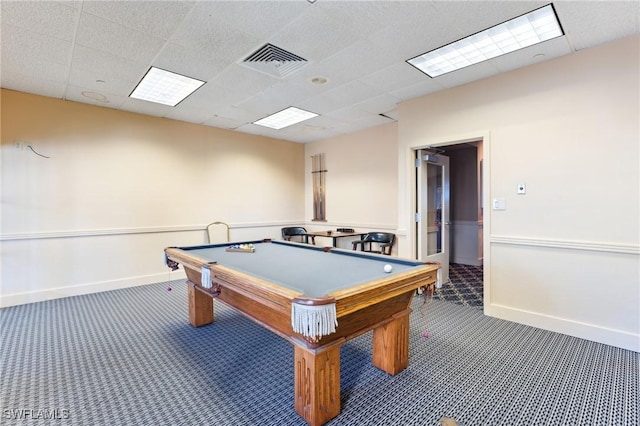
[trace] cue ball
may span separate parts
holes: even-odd
[[[384,267],[384,271],[387,273],[390,273],[391,272],[393,268],[390,264],[386,264]]]

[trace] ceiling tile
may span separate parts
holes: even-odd
[[[216,57],[208,56],[176,44],[172,43],[167,43],[159,54],[153,61],[153,66],[197,79],[204,81],[208,81],[220,73],[232,63]]]
[[[324,93],[324,97],[335,101],[340,104],[352,105],[368,99],[376,97],[382,94],[382,91],[358,81],[354,81]]]
[[[83,73],[89,78],[98,79],[108,81],[113,79],[132,82],[133,86],[131,86],[127,95],[132,91],[135,86],[150,68],[147,64],[115,55],[110,53],[82,46],[76,46],[71,64],[74,78],[78,78],[78,74]]]
[[[153,116],[163,117],[170,113],[173,107],[166,105],[145,101],[133,98],[127,97],[122,103],[121,109],[127,111],[148,115]]]
[[[11,55],[6,51],[2,51],[1,74],[8,73],[14,73],[19,74],[26,78],[39,79],[51,82],[66,83],[67,81],[69,70],[68,66],[62,64],[51,62],[45,62],[40,60],[38,56],[30,55]]]
[[[183,105],[184,102],[179,104],[166,114],[165,117],[176,120],[194,123],[203,123],[212,118],[212,114],[208,110],[204,110],[200,108],[196,108]]]
[[[360,36],[350,26],[344,25],[339,21],[332,18],[321,10],[311,7],[271,37],[272,43],[309,61],[319,61],[328,57],[358,40]]]
[[[359,109],[352,106],[336,109],[322,116],[338,121],[342,124],[340,125],[366,118],[372,113]]]
[[[74,32],[79,13],[78,10],[63,2],[43,1],[37,2],[37,7],[33,7],[32,2],[22,1],[4,1],[0,2],[1,10],[2,25],[12,24],[36,33],[55,38],[68,41],[72,41],[74,36]]]
[[[438,11],[440,15],[442,23],[461,32],[463,37],[468,36],[544,6],[550,3],[549,1],[503,1],[498,0],[494,1],[440,1],[434,2],[434,6]],[[458,38],[452,38],[445,43],[455,42]],[[432,47],[434,48],[441,47],[441,45]]]
[[[237,92],[237,98],[241,98],[245,100],[249,97],[255,96],[255,94],[260,92],[277,83],[279,79],[267,75],[244,67],[236,64],[233,64],[225,69],[225,70],[210,81],[215,86],[232,90]]]
[[[165,40],[169,39],[174,32],[194,6],[195,2],[187,1],[164,1],[160,4],[156,1],[85,1],[82,8],[83,12],[97,16],[121,25]]]
[[[363,76],[359,80],[364,83],[377,88],[382,91],[388,92],[399,89],[404,87],[423,82],[426,76],[425,74],[403,61],[393,65]]]
[[[204,125],[220,128],[229,129],[235,129],[247,123],[246,122],[218,116],[214,116],[201,123]]]
[[[305,110],[313,112],[319,114],[324,114],[340,108],[344,105],[341,102],[333,98],[329,98],[322,94],[301,101],[295,106]]]
[[[199,108],[208,111],[212,116],[229,107],[234,104],[243,102],[251,96],[244,93],[231,86],[227,87],[220,86],[210,83],[206,83],[180,103],[191,108]]]
[[[363,129],[380,125],[388,124],[394,121],[390,119],[382,116],[378,114],[373,114],[353,121],[350,123],[360,126],[361,129]]]
[[[381,17],[386,24],[381,24],[381,30],[367,39],[379,46],[378,52],[382,52],[397,63],[402,62],[432,49],[460,38],[466,34],[449,24],[440,13],[428,2],[403,2],[397,7],[391,6],[389,13],[392,18],[387,21]],[[401,10],[402,14],[398,15]]]
[[[352,107],[366,111],[373,114],[379,114],[388,111],[396,109],[397,105],[400,101],[399,99],[389,94],[384,94],[371,98],[359,103],[357,103]]]
[[[80,87],[100,93],[115,95],[126,97],[133,91],[137,82],[119,79],[109,74],[111,70],[105,70],[105,73],[88,73],[84,70],[76,68],[72,68],[69,77],[68,85]]]
[[[244,124],[251,123],[258,120],[264,117],[260,114],[257,114],[243,109],[231,106],[226,106],[216,110],[215,116],[226,119],[228,119],[243,123]]]
[[[493,64],[491,60],[479,63],[442,75],[435,78],[440,86],[445,88],[449,88],[465,84],[474,81],[483,79],[498,74],[499,72]]]
[[[123,26],[99,17],[86,13],[82,13],[76,39],[77,44],[110,53],[117,56],[134,60],[141,62],[150,62],[157,54],[164,44],[163,40]]]
[[[357,79],[363,75],[372,72],[370,71],[389,67],[397,63],[396,60],[385,55],[376,53],[383,51],[380,47],[373,43],[365,40],[359,40],[354,43],[342,49],[338,50],[335,54],[323,61],[324,65],[339,70],[341,77],[349,80],[353,79]],[[331,78],[331,74],[325,77]]]
[[[612,2],[596,1],[590,2],[588,9],[574,2],[558,2],[554,4],[560,21],[567,33],[567,37],[575,50],[579,50],[627,36],[627,35],[640,33],[640,1],[617,1],[614,8]]]
[[[65,65],[69,64],[72,52],[72,42],[53,37],[46,36],[23,28],[3,23],[1,29],[2,53],[1,51],[3,61],[11,57],[30,57],[36,59],[42,63],[53,63]]]
[[[261,117],[267,116],[285,109],[293,105],[289,104],[289,100],[283,97],[277,97],[259,94],[235,105],[236,108],[242,109],[258,115]]]
[[[306,11],[311,5],[303,1],[294,2],[290,1],[204,1],[197,4],[191,15],[202,17],[210,28],[225,28],[225,31],[240,31],[257,39],[268,39],[294,19]]]
[[[390,92],[393,96],[403,101],[419,97],[442,90],[444,86],[441,85],[433,79],[425,75],[425,78],[422,82],[397,89]]]
[[[191,50],[223,62],[237,62],[243,59],[262,45],[263,40],[258,37],[237,29],[227,23],[217,21],[211,16],[217,16],[214,10],[207,12],[206,8],[214,8],[222,5],[217,2],[212,2],[208,5],[202,4],[189,15],[171,37],[170,41],[175,44],[183,46]]]
[[[379,19],[387,9],[384,3],[379,1],[375,2],[371,1],[359,2],[354,1],[347,3],[339,1],[322,1],[313,5],[313,7],[320,9],[331,19],[340,25],[345,27],[349,27],[361,37],[366,38],[379,31],[387,25]]]
[[[572,53],[572,50],[568,42],[566,37],[559,37],[540,44],[536,45],[495,58],[491,60],[492,65],[501,72],[505,72],[537,63],[542,61],[551,59]],[[542,57],[536,55],[543,55]]]

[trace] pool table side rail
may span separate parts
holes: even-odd
[[[327,296],[336,300],[338,318],[348,314],[357,309],[361,309],[364,306],[374,304],[420,288],[435,284],[437,277],[438,265],[431,264],[422,266],[397,274],[391,275],[373,282],[365,283],[348,288],[329,293]]]

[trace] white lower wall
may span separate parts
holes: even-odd
[[[477,266],[482,266],[483,262],[482,248],[483,244],[483,230],[482,223],[475,221],[452,221],[450,226],[451,244],[451,253],[450,262],[455,263]]]
[[[172,246],[189,246],[207,243],[208,238],[203,225],[157,228],[109,229],[86,231],[81,233],[61,232],[2,235],[2,264],[6,273],[0,296],[0,307],[36,302],[63,297],[85,294],[184,278],[184,270],[172,271],[164,265],[164,248]],[[280,239],[281,226],[288,226],[290,222],[276,223],[231,224],[230,236],[233,241],[272,239]]]
[[[640,339],[638,333],[640,290],[640,257],[636,246],[590,243],[560,240],[537,240],[502,236],[491,238],[491,266],[486,273],[492,285],[485,287],[485,314],[559,332],[638,351],[640,350]]]

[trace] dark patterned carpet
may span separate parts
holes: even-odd
[[[483,266],[473,266],[461,264],[451,263],[449,273],[450,277],[450,281],[444,283],[440,289],[436,289],[433,299],[449,301],[458,304],[483,309]]]
[[[216,304],[216,323],[196,329],[188,324],[185,283],[174,281],[0,309],[0,425],[118,426],[146,425],[285,426],[306,425],[295,412],[293,397],[293,345],[222,304]],[[371,365],[371,332],[349,341],[341,349],[341,414],[327,426],[436,426],[445,417],[453,418],[462,426],[494,426],[639,425],[639,354],[629,351],[485,316],[479,309],[426,297],[415,297],[410,322],[410,365],[394,377]]]

